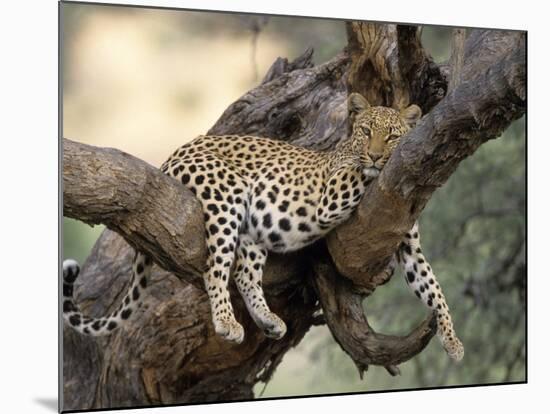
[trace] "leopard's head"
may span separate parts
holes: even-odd
[[[371,106],[363,96],[357,93],[352,93],[348,99],[348,108],[354,119],[352,130],[352,149],[355,154],[359,154],[365,173],[370,176],[377,176],[387,161],[403,135],[411,129],[421,117],[421,109],[416,105],[411,105],[400,111],[388,107],[376,106]]]

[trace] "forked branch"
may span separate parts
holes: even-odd
[[[485,37],[496,36],[491,32],[474,31],[467,42],[465,54],[470,57],[483,56],[479,61],[479,71],[475,70],[475,64],[468,59],[468,64],[464,65],[460,84],[420,121],[419,125],[403,138],[377,180],[371,184],[352,218],[332,232],[328,238],[329,250],[339,271],[358,285],[368,285],[371,277],[379,273],[387,264],[405,233],[410,229],[435,190],[446,182],[461,160],[472,154],[480,145],[490,139],[498,137],[509,124],[523,115],[526,109],[525,35],[517,32],[498,33],[498,37],[493,44]]]
[[[390,374],[395,375],[399,373],[397,365],[412,358],[423,350],[435,334],[437,328],[435,315],[431,314],[416,328],[405,337],[380,334],[374,331],[369,324],[362,305],[364,296],[357,293],[352,284],[340,276],[329,259],[321,258],[312,263],[315,276],[314,281],[320,300],[324,317],[335,339],[355,363],[359,371],[361,377],[370,365],[378,365],[386,367]]]

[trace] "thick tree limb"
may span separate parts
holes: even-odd
[[[284,64],[285,60],[277,59],[268,72],[270,80],[251,90],[229,106],[208,133],[214,135],[221,135],[235,133],[262,136],[287,141],[297,145],[319,150],[331,149],[345,137],[347,117],[346,96],[343,75],[349,59],[346,53],[341,53],[329,61],[311,69],[311,50],[308,49],[305,53],[290,64]]]
[[[511,122],[525,113],[526,106],[525,37],[520,33],[508,32],[507,36],[500,35],[502,43],[507,42],[509,54],[495,53],[493,62],[489,63],[488,57],[491,53],[490,43],[482,42],[479,33],[472,34],[477,42],[468,42],[469,47],[487,48],[483,50],[476,50],[474,55],[483,55],[480,72],[473,71],[472,63],[464,69],[461,84],[422,119],[418,126],[405,137],[396,149],[378,179],[368,189],[354,216],[330,234],[327,240],[329,249],[339,271],[359,285],[368,285],[370,278],[380,272],[389,261],[406,231],[410,229],[434,191],[443,184],[455,170],[459,162],[471,154],[483,143],[490,139],[498,137]],[[465,55],[474,54],[467,46]]]
[[[410,100],[409,92],[398,66],[397,29],[395,25],[391,25],[362,22],[349,22],[346,26],[348,38],[348,49],[352,60],[347,79],[348,89],[363,95],[371,105],[390,106],[398,108],[407,106]]]
[[[313,53],[314,52],[313,48],[308,48],[304,53],[295,60],[290,63],[287,58],[278,57],[272,65],[265,76],[261,83],[262,84],[266,84],[279,77],[285,73],[289,73],[297,69],[311,68],[314,66],[312,61]]]
[[[94,147],[64,139],[63,146],[63,206],[64,216],[78,219],[89,224],[102,223],[123,236],[130,245],[151,255],[157,263],[177,274],[189,274],[187,281],[201,287],[202,281],[199,276],[205,265],[206,255],[206,245],[204,239],[204,223],[199,202],[190,191],[175,180],[163,174],[156,168],[130,155],[115,149]]]
[[[424,322],[405,337],[378,334],[370,327],[363,309],[363,296],[356,292],[352,284],[340,276],[329,259],[320,255],[320,259],[313,261],[313,268],[315,275],[314,281],[320,299],[324,317],[335,339],[355,363],[362,379],[362,373],[367,370],[369,365],[384,365],[390,374],[395,375],[399,373],[397,365],[408,360],[423,350],[435,334],[437,328],[435,315],[429,315]]]
[[[152,281],[144,298],[144,309],[139,311],[138,317],[131,319],[127,327],[99,340],[79,335],[70,328],[64,327],[64,409],[90,408],[217,401],[252,398],[252,388],[256,382],[269,379],[284,354],[298,343],[309,329],[316,309],[315,303],[309,300],[303,277],[306,272],[303,263],[292,256],[286,257],[271,255],[264,276],[267,299],[273,309],[287,322],[288,332],[281,341],[268,340],[250,318],[236,290],[232,287],[236,316],[246,330],[244,344],[234,345],[226,342],[215,335],[211,320],[208,300],[205,291],[185,283],[157,266],[153,268]],[[82,270],[83,280],[77,280],[77,300],[86,313],[96,315],[115,309],[128,286],[134,250],[116,233],[107,231],[102,234]],[[83,392],[81,387],[84,383],[94,392]]]
[[[394,25],[360,22],[349,22],[347,26],[348,40],[348,47],[352,62],[348,74],[347,80],[348,92],[359,92],[373,105],[389,106],[397,109],[401,109],[413,103],[419,105],[425,114],[445,95],[447,83],[439,68],[422,47],[420,39],[420,27],[416,26]]]

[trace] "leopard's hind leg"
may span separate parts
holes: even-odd
[[[407,284],[417,297],[430,309],[436,311],[437,315],[437,334],[443,346],[450,357],[458,361],[462,359],[464,354],[464,348],[453,327],[452,318],[441,287],[438,282],[432,269],[422,253],[417,222],[412,229],[407,233],[400,246],[397,256],[398,261],[402,266]]]
[[[270,310],[266,302],[262,286],[262,278],[264,266],[267,258],[267,250],[259,245],[247,234],[241,234],[239,237],[239,244],[236,255],[236,263],[234,275],[234,279],[241,295],[251,316],[255,322],[262,330],[267,337],[278,339],[282,338],[286,332],[286,325],[279,317]]]

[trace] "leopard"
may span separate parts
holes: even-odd
[[[350,135],[333,149],[323,151],[304,148],[276,139],[245,135],[201,135],[178,148],[160,167],[161,171],[187,187],[200,202],[204,219],[206,245],[208,254],[206,270],[203,274],[204,286],[208,296],[215,333],[227,341],[238,344],[244,340],[244,329],[235,317],[228,286],[231,277],[252,319],[266,337],[276,340],[284,336],[287,329],[285,322],[271,310],[266,300],[262,284],[262,274],[269,253],[287,253],[301,249],[321,239],[351,216],[362,199],[368,184],[378,176],[402,138],[415,126],[422,116],[420,107],[413,104],[400,110],[388,107],[372,105],[360,93],[351,93],[345,102],[351,121]],[[462,360],[464,348],[454,329],[450,311],[441,287],[421,248],[418,221],[404,236],[391,262],[401,266],[406,284],[425,306],[437,315],[437,334],[447,354],[454,360]],[[73,300],[74,283],[80,271],[79,263],[70,259],[63,262],[63,316],[67,324],[82,334],[97,336],[108,334],[126,323],[141,305],[154,261],[147,255],[136,250],[129,287],[117,309],[104,317],[90,317],[83,314]]]

